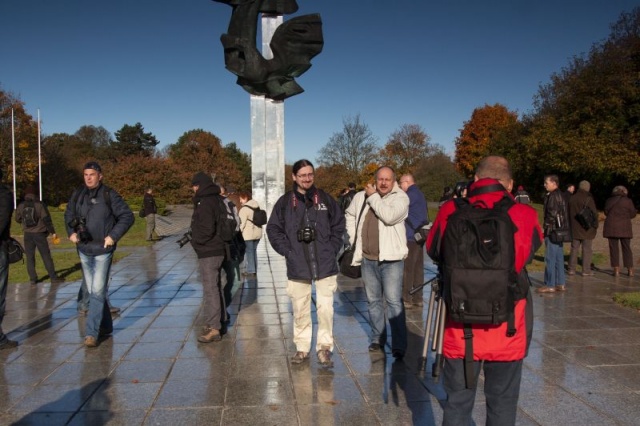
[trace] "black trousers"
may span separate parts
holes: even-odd
[[[31,282],[37,282],[37,275],[35,265],[35,252],[37,248],[43,260],[44,265],[49,275],[49,279],[56,279],[57,277],[47,239],[47,233],[31,232],[24,232],[24,240],[27,271]]]
[[[484,389],[486,401],[486,426],[513,426],[516,422],[516,417],[522,371],[523,360],[508,362],[474,362],[476,382],[482,367],[484,372]],[[454,359],[446,358],[444,368],[444,388],[447,394],[447,400],[444,406],[444,412],[443,425],[452,426],[471,425],[472,413],[475,399],[476,389],[466,389],[463,359]]]
[[[413,295],[409,295],[409,293],[413,287],[417,287],[423,284],[424,280],[424,247],[419,245],[413,241],[407,241],[408,255],[404,263],[403,286],[403,301],[411,303],[416,303],[422,301],[423,295],[423,289],[421,289]]]

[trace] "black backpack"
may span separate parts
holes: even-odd
[[[221,196],[216,197],[218,203],[216,206],[216,235],[219,235],[225,243],[231,243],[233,240],[236,233],[237,222],[233,213],[227,204]]]
[[[22,215],[22,223],[25,228],[30,228],[35,227],[38,223],[39,218],[36,212],[35,203],[33,200],[25,200]]]
[[[267,224],[267,212],[259,207],[243,206],[249,208],[254,211],[252,219],[248,219],[256,226],[257,226],[261,227]]]
[[[508,326],[507,336],[512,337],[515,333],[514,302],[527,296],[529,280],[523,279],[515,272],[515,249],[514,236],[517,229],[507,212],[515,203],[505,191],[504,197],[491,208],[487,208],[482,202],[471,204],[466,198],[455,198],[456,211],[449,216],[444,233],[440,257],[442,269],[443,295],[449,316],[454,321],[463,323],[465,335],[465,367],[467,387],[472,387],[474,383],[473,367],[472,324],[498,325],[507,322]],[[473,191],[470,196],[505,190],[502,185],[496,184],[479,188]]]

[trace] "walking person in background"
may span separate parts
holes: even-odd
[[[563,241],[553,241],[553,232],[558,230],[571,229],[567,226],[568,214],[567,201],[565,196],[559,188],[560,184],[558,176],[553,174],[544,177],[544,186],[547,192],[544,202],[544,217],[543,222],[544,234],[545,254],[544,258],[545,262],[544,285],[535,291],[539,293],[549,293],[566,291],[566,281],[564,263]]]
[[[150,187],[146,189],[143,200],[143,204],[145,216],[146,224],[146,241],[152,241],[156,226],[156,220],[157,206],[153,195],[153,191]],[[157,231],[156,234],[157,237]]]
[[[17,206],[15,217],[16,222],[22,225],[24,236],[24,245],[26,257],[26,265],[31,284],[36,285],[38,280],[36,270],[35,261],[36,247],[42,258],[45,268],[48,273],[52,284],[58,284],[64,282],[64,278],[59,278],[56,273],[47,238],[50,233],[55,240],[57,237],[49,212],[46,205],[35,198],[36,190],[34,186],[30,185],[25,188],[24,201]]]
[[[100,338],[113,332],[112,318],[107,299],[109,275],[113,256],[118,242],[134,223],[134,216],[124,199],[115,191],[102,183],[103,176],[100,165],[96,162],[92,161],[85,164],[83,170],[84,186],[76,191],[67,205],[64,216],[69,238],[77,247],[83,274],[90,300],[84,343],[88,347],[96,347]]]
[[[245,257],[246,261],[246,268],[244,274],[250,278],[255,278],[257,273],[257,246],[262,236],[262,227],[254,224],[252,220],[256,209],[260,207],[257,201],[252,199],[251,195],[247,192],[240,192],[239,197],[241,207],[238,213],[240,220],[240,229],[246,245]]]
[[[613,269],[614,276],[619,276],[620,272],[620,246],[622,250],[623,265],[627,268],[628,274],[630,277],[634,276],[634,269],[633,254],[631,248],[630,242],[633,237],[632,224],[631,220],[636,216],[636,210],[632,201],[628,196],[628,191],[623,185],[615,186],[612,192],[612,196],[606,201],[604,211],[606,217],[603,229],[603,236],[608,239],[609,243],[610,263]]]
[[[517,190],[514,195],[514,198],[517,203],[526,204],[530,204],[531,202],[530,197],[528,193],[521,184],[520,186],[518,186]]]
[[[597,216],[597,211],[593,197],[590,192],[590,183],[584,180],[579,183],[577,192],[570,198],[569,205],[569,216],[571,220],[572,238],[571,248],[569,260],[569,266],[568,275],[575,275],[578,252],[582,245],[582,276],[593,276],[594,274],[591,270],[591,263],[593,251],[592,246],[593,241],[596,237],[597,227],[589,227],[589,229],[585,229],[576,218],[579,212],[585,207],[591,209]]]

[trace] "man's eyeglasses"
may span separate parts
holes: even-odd
[[[314,177],[314,173],[309,173],[307,174],[297,174],[296,177],[300,179],[308,179],[306,178],[312,179]]]

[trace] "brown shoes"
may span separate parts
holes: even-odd
[[[328,348],[323,346],[322,349],[317,352],[318,361],[322,366],[331,367],[333,366],[333,363],[331,359],[331,352]]]
[[[219,330],[213,328],[207,327],[203,331],[202,335],[197,338],[198,342],[205,343],[217,342],[222,340],[222,336]]]
[[[561,292],[566,291],[566,286],[564,285],[556,285],[555,288],[556,292]]]
[[[98,343],[96,338],[92,336],[86,336],[84,340],[84,344],[85,346],[90,348],[94,348],[98,346]]]
[[[309,358],[309,353],[307,352],[297,351],[293,357],[291,359],[291,363],[294,364],[300,364],[308,360]]]
[[[556,288],[554,287],[544,286],[537,289],[536,290],[537,293],[552,293],[556,292]]]

